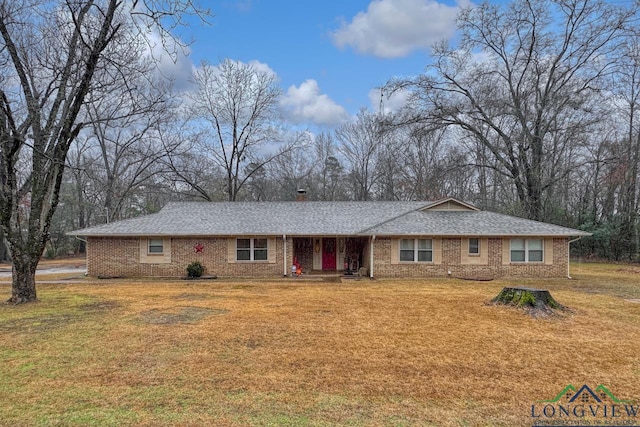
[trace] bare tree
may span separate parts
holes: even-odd
[[[251,200],[293,200],[299,189],[307,190],[307,197],[311,200],[341,200],[345,198],[342,188],[344,183],[341,165],[336,157],[336,149],[332,136],[327,133],[320,133],[310,142],[284,153],[273,161],[252,174],[246,185],[245,197]],[[254,163],[247,165],[251,170],[260,166]]]
[[[379,177],[374,188],[375,198],[379,200],[403,200],[407,198],[402,180],[402,176],[406,166],[401,160],[406,153],[407,147],[407,141],[402,129],[398,128],[387,129],[384,124],[386,120],[381,112],[375,116],[378,123],[379,134],[378,141],[378,152],[377,169]]]
[[[273,187],[275,191],[270,200],[294,200],[298,189],[304,189],[309,190],[313,183],[313,174],[315,167],[313,155],[310,155],[311,147],[306,147],[288,151],[276,159],[267,167],[269,177],[274,184]]]
[[[158,137],[164,146],[177,146],[175,150],[168,151],[164,160],[170,172],[165,178],[173,193],[187,199],[201,199],[207,201],[218,201],[227,199],[225,182],[226,178],[224,170],[203,153],[203,148],[208,137],[208,130],[195,129],[184,108],[177,111],[179,119],[173,128],[163,128]]]
[[[458,128],[470,135],[486,148],[495,161],[486,165],[510,180],[527,217],[539,220],[545,220],[545,200],[551,188],[578,165],[562,164],[575,141],[584,140],[593,122],[598,119],[591,111],[593,97],[604,77],[610,72],[618,41],[625,23],[636,13],[633,7],[629,9],[601,1],[575,0],[517,0],[507,5],[484,4],[463,11],[459,18],[462,40],[459,48],[454,49],[444,44],[436,45],[433,65],[419,78],[398,80],[391,84],[396,88],[414,88],[415,99],[423,108],[421,116],[412,119],[436,125]]]
[[[243,186],[254,172],[299,144],[303,134],[293,136],[281,130],[277,106],[281,91],[277,85],[276,77],[273,73],[259,69],[251,65],[225,59],[218,67],[203,63],[194,74],[195,91],[187,95],[191,107],[192,117],[192,124],[201,138],[201,152],[225,172],[226,195],[229,201],[236,201]],[[256,167],[246,168],[251,163]]]
[[[60,190],[67,154],[72,143],[86,125],[78,120],[88,94],[101,85],[96,79],[96,71],[106,65],[108,47],[113,44],[127,44],[131,22],[147,28],[163,28],[161,22],[170,25],[177,23],[182,13],[195,11],[190,0],[173,2],[145,1],[124,2],[116,0],[42,1],[0,0],[0,60],[2,64],[0,96],[0,225],[8,242],[13,263],[12,295],[9,301],[17,304],[36,300],[35,271],[49,236],[51,220],[58,204]]]
[[[615,98],[611,104],[617,105],[622,121],[626,122],[626,127],[619,137],[619,145],[616,165],[619,169],[620,185],[619,205],[617,211],[619,216],[620,230],[620,240],[619,245],[630,259],[636,259],[638,252],[638,186],[640,163],[640,40],[638,33],[634,31],[629,34],[621,48],[622,52],[616,63],[611,86]]]
[[[129,71],[119,71],[125,78],[122,85],[108,85],[109,93],[92,93],[87,97],[86,116],[90,124],[87,128],[92,154],[98,161],[93,163],[93,167],[84,169],[86,174],[92,179],[95,188],[100,194],[100,209],[105,212],[107,221],[125,218],[129,216],[124,210],[125,205],[133,201],[137,192],[141,189],[157,175],[166,171],[164,159],[167,154],[178,149],[183,141],[175,139],[169,144],[159,137],[163,127],[170,128],[173,114],[170,87],[150,76],[154,75],[151,65],[141,52],[136,52],[128,45]]]
[[[443,163],[444,158],[446,154],[445,131],[440,129],[433,130],[421,125],[412,125],[396,130],[403,135],[407,142],[401,156],[397,160],[404,165],[400,172],[403,191],[405,198],[421,200],[436,200],[444,196],[443,180],[449,175]]]
[[[363,109],[358,113],[355,121],[343,124],[335,132],[336,139],[339,144],[338,149],[344,158],[351,181],[351,190],[353,194],[353,199],[363,201],[372,200],[373,189],[381,175],[381,170],[379,166],[382,136],[381,125],[378,115]]]
[[[315,153],[314,160],[316,166],[314,186],[318,200],[327,200],[331,201],[344,199],[344,168],[340,162],[334,138],[329,133],[320,133],[314,140]]]

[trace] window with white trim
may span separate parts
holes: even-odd
[[[237,261],[268,261],[268,239],[264,238],[255,238],[251,239],[245,238],[239,238],[236,245]]]
[[[163,239],[148,239],[148,249],[147,253],[150,255],[160,255],[164,253],[164,244]]]
[[[540,238],[533,238],[531,239],[511,239],[510,244],[510,258],[511,262],[543,262],[544,258],[544,240]]]
[[[400,252],[399,260],[402,262],[433,262],[433,246],[432,239],[400,239]]]
[[[468,254],[471,255],[480,255],[480,242],[479,238],[469,238],[468,241]]]

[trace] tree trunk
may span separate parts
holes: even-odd
[[[4,235],[1,230],[0,233],[0,262],[5,262],[10,261],[10,258],[8,253],[7,246],[5,240]]]
[[[37,299],[36,291],[35,274],[39,259],[33,259],[27,255],[22,255],[13,257],[12,276],[12,296],[8,301],[9,303],[18,304],[36,301]]]
[[[558,303],[553,297],[548,290],[524,288],[512,287],[505,287],[491,302],[495,304],[509,305],[530,310],[532,315],[548,315],[552,314],[557,310],[565,310],[568,308]]]

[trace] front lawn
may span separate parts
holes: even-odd
[[[101,281],[85,279],[80,283],[39,285],[39,303],[19,306],[0,305],[0,425],[121,426],[203,425],[238,426],[351,426],[388,425],[500,426],[531,425],[531,404],[552,398],[567,385],[604,385],[620,399],[640,399],[640,302],[640,268],[586,264],[572,267],[573,280],[472,282],[449,279],[392,281],[386,280],[327,283],[295,281]],[[505,285],[546,287],[560,303],[572,308],[573,312],[550,318],[533,318],[516,309],[486,305]],[[10,298],[9,284],[0,284],[0,300]]]

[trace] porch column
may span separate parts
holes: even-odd
[[[286,234],[283,234],[283,255],[284,273],[284,277],[287,277],[290,266],[287,264],[289,264],[287,260],[287,243]]]
[[[377,236],[373,235],[370,240],[370,278],[374,278],[374,244],[376,237]]]

